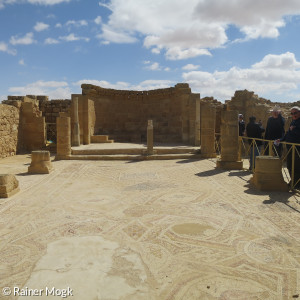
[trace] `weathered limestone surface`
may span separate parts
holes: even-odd
[[[57,152],[56,159],[67,159],[71,154],[71,126],[70,117],[58,117],[57,120]]]
[[[15,194],[19,191],[19,183],[13,174],[0,174],[0,198],[6,198],[10,197]]]
[[[238,128],[238,112],[233,110],[234,111],[222,111],[221,114],[221,158],[217,162],[217,167],[230,170],[233,169],[243,169],[243,163],[244,162],[240,161],[238,150],[239,152]]]
[[[278,157],[268,156],[257,156],[255,163],[255,170],[252,178],[250,179],[250,183],[254,185],[258,189],[264,191],[282,191],[284,192],[289,190],[288,184],[284,181],[282,173],[282,161]]]
[[[38,105],[38,101],[36,104],[33,100],[25,98],[24,102],[22,102],[21,107],[21,127],[22,145],[22,149],[29,151],[37,150],[42,149],[46,142],[46,128],[45,117],[42,116],[42,112],[40,111]]]
[[[215,128],[216,110],[215,106],[205,102],[201,102],[201,157],[206,158],[211,158],[216,157],[215,146]]]
[[[79,120],[78,101],[78,97],[74,97],[72,100],[72,131],[72,146],[79,146],[80,144],[80,133]]]
[[[147,154],[149,155],[153,155],[153,122],[152,120],[148,120],[147,133]]]
[[[79,111],[87,108],[81,108],[80,99],[86,97],[94,102],[96,115],[94,132],[90,135],[108,135],[117,142],[146,142],[147,120],[152,119],[154,124],[155,142],[171,142],[193,144],[197,141],[196,136],[197,125],[197,102],[200,98],[200,94],[192,94],[188,84],[178,84],[174,87],[149,91],[127,91],[107,89],[92,85],[86,84],[82,84],[82,95],[71,95],[79,98]],[[84,122],[79,114],[80,130],[84,127]]]
[[[0,104],[0,158],[15,155],[17,151],[18,139],[19,116],[19,109],[13,106],[8,105],[4,104]]]
[[[49,151],[45,151],[39,150],[41,151],[32,151],[31,153],[31,157],[32,159],[31,164],[28,168],[28,173],[37,174],[49,174],[53,169],[53,167],[50,158],[50,153]]]
[[[72,161],[64,160],[53,162],[56,171],[46,176],[18,176],[23,192],[15,195],[13,201],[1,201],[1,265],[0,287],[25,287],[37,289],[48,287],[71,288],[74,296],[65,298],[75,300],[106,299],[195,300],[203,299],[244,300],[290,300],[297,299],[299,291],[300,203],[298,194],[274,192],[261,193],[245,184],[252,176],[247,172],[241,177],[240,172],[218,171],[213,160],[202,160],[186,163],[179,161],[145,161],[137,163],[110,161]],[[8,168],[22,174],[27,171],[28,156],[9,167],[8,161],[14,161],[18,156],[0,159],[0,174]],[[44,297],[19,297],[19,299],[62,299],[43,295]],[[14,299],[18,297],[3,297],[3,299]]]

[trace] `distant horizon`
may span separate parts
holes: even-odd
[[[72,94],[81,94],[81,84],[85,83],[112,89],[144,91],[171,87],[179,83],[188,83],[193,93],[200,93],[201,98],[212,97],[223,103],[233,97],[235,91],[246,89],[271,102],[290,103],[300,101],[300,46],[298,39],[300,28],[300,1],[288,0],[274,5],[272,0],[181,0],[133,0],[129,1],[121,0],[0,0],[0,25],[2,29],[0,37],[0,61],[1,65],[0,102],[10,96],[45,95],[52,99],[68,99]]]

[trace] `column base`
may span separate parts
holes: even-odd
[[[216,167],[219,168],[226,170],[242,170],[243,168],[243,162],[241,161],[227,161],[217,160]]]
[[[256,188],[262,191],[276,191],[287,192],[289,191],[289,187],[287,183],[283,180],[282,175],[283,174],[267,174],[268,176],[267,178],[265,173],[254,173],[253,177],[250,180],[250,184],[254,186]]]

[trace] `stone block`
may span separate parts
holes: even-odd
[[[32,151],[31,154],[31,160],[32,158],[31,164],[28,168],[28,173],[35,174],[49,174],[53,169],[53,167],[50,158],[50,152],[48,151],[44,151],[41,150],[37,151]]]
[[[241,161],[227,161],[217,160],[216,167],[221,169],[228,170],[242,170],[243,168],[243,162]]]
[[[282,173],[282,164],[281,160],[277,157],[269,156],[257,156],[255,163],[255,170],[253,176],[250,180],[250,184],[251,184],[258,189],[264,191],[282,191],[284,192],[289,190],[288,184],[284,181]]]
[[[0,198],[6,198],[10,197],[15,194],[19,191],[19,183],[15,176],[11,174],[0,174]]]

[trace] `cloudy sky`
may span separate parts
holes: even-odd
[[[235,90],[246,89],[253,91],[260,96],[274,101],[287,102],[300,100],[300,0],[117,0],[0,0],[0,101],[6,99],[8,95],[47,95],[52,99],[69,99],[72,93],[81,93],[80,85],[85,82],[109,88],[132,90],[146,90],[173,86],[179,82],[189,83],[193,93],[200,93],[201,97],[212,96],[221,101],[232,98]]]

